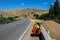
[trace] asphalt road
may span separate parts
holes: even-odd
[[[29,25],[31,23],[30,20],[26,19],[23,20],[14,22],[0,26],[0,40],[19,40],[20,37]]]

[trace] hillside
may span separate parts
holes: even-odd
[[[15,16],[23,17],[27,16],[29,18],[34,18],[33,15],[34,14],[39,14],[40,15],[44,13],[47,13],[48,11],[35,9],[28,9],[30,8],[22,10],[18,10],[6,11],[0,11],[0,13],[1,15],[2,13],[3,17],[8,17],[12,16],[10,17]]]

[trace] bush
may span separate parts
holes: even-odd
[[[49,15],[47,14],[42,14],[40,17],[41,20],[50,20],[51,19]]]
[[[14,21],[14,17],[8,17],[9,20]]]
[[[35,19],[39,19],[40,15],[36,14],[33,15],[37,18]]]
[[[5,24],[6,23],[10,23],[8,22],[11,21],[6,18],[0,18],[0,23]]]
[[[13,17],[11,17],[5,18],[0,18],[0,24],[11,23],[9,22],[15,21],[17,20],[15,19],[19,17],[17,16]]]
[[[20,16],[16,16],[13,18],[18,18]]]

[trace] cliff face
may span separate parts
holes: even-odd
[[[0,11],[0,14],[2,14],[4,18],[5,17],[16,16],[18,16],[23,17],[27,15],[29,18],[29,16],[32,17],[33,15],[31,14],[39,14],[40,15],[44,13],[48,13],[48,11],[41,10],[33,9],[26,9],[22,10],[18,10],[6,11]]]

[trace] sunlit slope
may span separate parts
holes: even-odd
[[[47,10],[43,10],[33,9],[28,9],[30,8],[22,10],[17,10],[5,11],[0,11],[0,16],[2,13],[3,18],[4,17],[16,16],[25,17],[27,14],[27,18],[28,17],[32,18],[33,16],[33,14],[40,14],[38,15],[44,14],[49,12]]]

